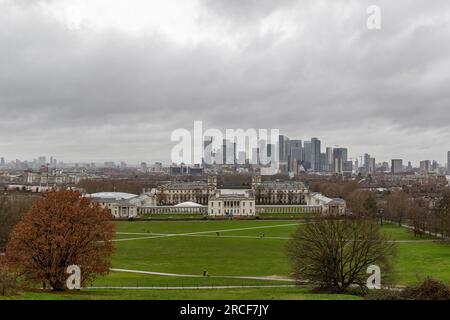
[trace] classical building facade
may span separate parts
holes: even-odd
[[[253,194],[253,190],[249,189],[218,189],[214,195],[210,197],[208,205],[208,214],[215,216],[254,216],[256,212],[255,198]]]
[[[324,215],[333,214],[340,215],[346,213],[345,200],[328,198],[318,193],[310,193],[303,183],[295,181],[277,181],[261,182],[261,176],[253,176],[251,188],[246,189],[238,188],[217,188],[217,177],[211,175],[207,181],[183,182],[171,182],[137,195],[120,193],[100,193],[90,195],[93,201],[100,203],[103,207],[108,208],[115,218],[132,218],[149,214],[206,214],[214,216],[253,216],[266,213],[299,213]]]
[[[217,185],[217,176],[208,176],[207,181],[181,182],[172,182],[159,186],[156,190],[156,201],[157,205],[175,205],[184,202],[193,202],[204,205],[208,205],[208,200],[210,196],[214,195]]]
[[[261,182],[261,176],[252,176],[252,190],[254,191],[256,203],[258,205],[306,205],[305,197],[308,192],[308,190],[302,182],[296,181],[271,181]]]

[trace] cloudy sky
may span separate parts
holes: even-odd
[[[31,159],[40,155],[54,156],[64,161],[127,161],[131,163],[161,161],[169,161],[173,144],[170,140],[171,132],[178,128],[192,129],[194,120],[203,120],[205,128],[276,128],[290,137],[306,140],[314,136],[320,137],[323,146],[348,146],[353,160],[367,151],[379,161],[397,158],[414,161],[435,159],[443,163],[450,146],[450,1],[446,0],[326,0],[151,0],[0,0],[0,155],[8,159]],[[366,8],[373,3],[381,8],[381,30],[368,30]]]

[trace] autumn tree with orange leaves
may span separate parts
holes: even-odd
[[[110,267],[110,257],[113,251],[114,226],[111,220],[111,213],[97,204],[92,204],[88,198],[81,197],[79,192],[69,190],[46,193],[43,197],[36,202],[13,230],[6,249],[6,255],[9,265],[22,272],[28,281],[42,283],[56,291],[66,290],[66,280],[69,275],[65,272],[69,265],[78,265],[81,269],[81,284],[84,285],[92,280],[98,275],[107,274]]]

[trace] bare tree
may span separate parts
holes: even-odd
[[[395,191],[387,197],[386,202],[386,207],[385,212],[389,220],[397,221],[400,226],[403,220],[407,214],[409,209],[411,206],[410,200],[406,194],[402,191]]]
[[[450,237],[450,192],[447,191],[443,193],[441,198],[438,202],[435,209],[435,225],[436,223],[435,229],[445,237]]]
[[[316,283],[321,287],[339,290],[343,290],[354,284],[361,285],[365,283],[367,267],[373,264],[378,265],[385,275],[392,268],[391,259],[395,254],[395,243],[390,241],[386,236],[381,233],[379,225],[370,220],[360,219],[329,219],[301,225],[287,245],[288,254],[292,262],[294,277],[298,280],[307,280]]]
[[[357,215],[364,216],[370,216],[375,217],[378,211],[376,200],[374,195],[371,191],[356,189],[348,195],[346,199],[347,205],[352,212]]]

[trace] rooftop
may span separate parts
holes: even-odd
[[[101,192],[97,193],[93,193],[89,195],[88,196],[92,198],[106,199],[111,200],[126,200],[137,197],[139,195],[129,193],[117,192]]]

